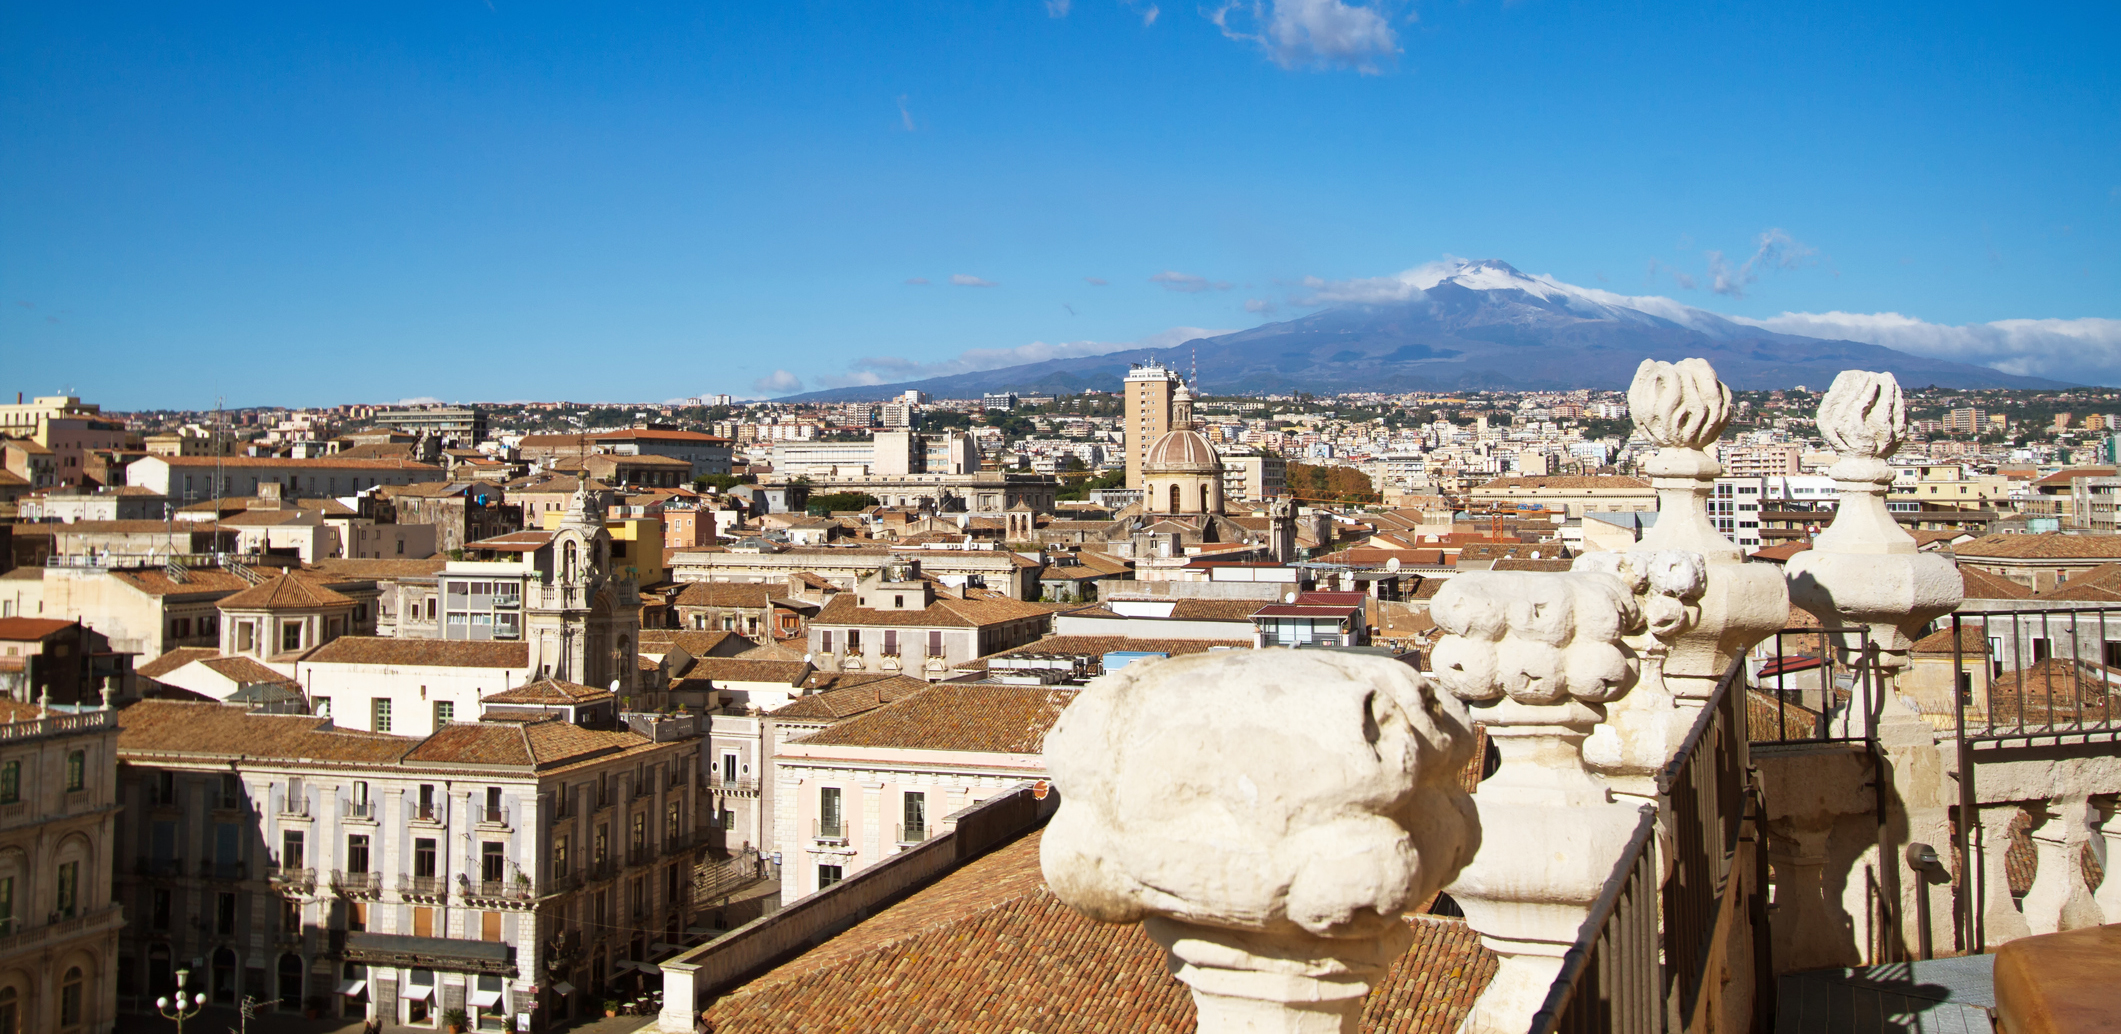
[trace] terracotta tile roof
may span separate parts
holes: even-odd
[[[639,651],[649,653],[664,652],[674,647],[681,649],[695,657],[709,656],[730,649],[730,640],[737,640],[746,648],[754,644],[734,632],[710,630],[641,629],[639,639]]]
[[[2051,725],[2106,724],[2121,717],[2121,670],[2088,662],[2072,663],[2067,657],[2049,657],[2018,670],[2004,672],[1976,691],[1978,707],[1985,699],[1990,726],[2020,726],[2042,728]]]
[[[705,1014],[719,1034],[849,1034],[881,1030],[952,1034],[1034,1031],[1038,1034],[1188,1034],[1196,1028],[1191,994],[1166,969],[1166,954],[1135,925],[1097,924],[1066,907],[1045,887],[1038,857],[1041,834],[1035,833],[1003,846],[712,1003]],[[1416,945],[1396,962],[1365,1003],[1360,1029],[1366,1034],[1450,1034],[1495,971],[1496,960],[1463,922],[1416,915],[1408,918]]]
[[[704,657],[696,660],[682,675],[682,679],[721,682],[778,683],[799,687],[814,669],[805,661],[756,660],[740,657]]]
[[[241,656],[218,656],[200,659],[198,663],[239,684],[261,683],[297,685],[290,677],[249,657]]]
[[[174,671],[196,660],[202,660],[219,656],[218,649],[207,647],[181,647],[167,651],[153,660],[135,667],[136,675],[153,679]]]
[[[1086,635],[1050,635],[1037,641],[981,658],[964,666],[968,670],[986,670],[994,657],[1054,655],[1076,657],[1101,657],[1106,653],[1121,652],[1163,653],[1172,656],[1203,652],[1218,648],[1251,649],[1253,645],[1251,638],[1214,640],[1192,639],[1167,639],[1121,636]]]
[[[874,672],[822,670],[813,673],[803,684],[806,691],[820,693],[866,685],[903,677],[897,674]],[[920,689],[927,685],[926,681],[915,679],[921,683]]]
[[[321,523],[320,514],[296,508],[281,509],[250,509],[222,518],[219,523],[223,527],[267,527],[289,525],[309,525]]]
[[[689,606],[763,609],[771,604],[771,596],[768,585],[761,583],[689,582],[671,603],[675,606]]]
[[[1960,648],[1966,656],[1984,656],[1988,649],[1988,642],[1980,622],[1970,618],[1960,627]],[[1915,641],[1909,650],[1913,653],[1950,655],[1954,652],[1952,631],[1948,626]]]
[[[315,459],[300,459],[277,457],[148,456],[174,467],[208,467],[219,466],[237,469],[252,467],[285,467],[301,469],[334,469],[401,470],[432,473],[440,477],[442,470],[437,466],[398,459],[348,459],[336,457],[327,457]]]
[[[859,607],[854,593],[834,596],[812,620],[816,623],[830,625],[970,628],[1004,623],[1030,617],[1046,617],[1052,612],[1051,608],[1016,600],[982,600],[938,599],[922,610],[872,610]]]
[[[551,542],[556,537],[556,532],[540,530],[523,530],[466,543],[464,548],[503,551],[532,552]]]
[[[281,758],[380,764],[396,763],[417,741],[412,738],[334,728],[328,718],[304,715],[266,715],[210,703],[145,699],[118,712],[120,757],[136,758],[154,755],[201,755],[219,757]]]
[[[328,558],[317,561],[316,569],[325,575],[370,580],[390,580],[431,577],[441,572],[448,562],[447,557],[437,557],[429,559],[370,559]]]
[[[1040,754],[1045,735],[1076,691],[1038,687],[943,683],[906,697],[877,710],[814,733],[798,742],[821,745],[964,751],[1016,754]]]
[[[269,577],[255,586],[219,600],[216,606],[222,609],[235,610],[305,609],[352,606],[353,599],[306,578],[288,573],[277,577]]]
[[[0,618],[0,640],[19,641],[33,641],[42,639],[74,626],[75,621],[55,619],[22,617]]]
[[[2121,559],[2121,535],[2074,535],[2050,532],[2035,534],[1993,534],[1956,546],[1955,552],[1959,557],[1981,559]]]
[[[2078,574],[2048,591],[2031,597],[2042,602],[2110,602],[2121,600],[2121,564],[2106,564]]]
[[[2049,488],[2070,489],[2073,478],[2084,477],[2112,477],[2116,475],[2116,468],[2109,466],[2085,466],[2067,468],[2039,478],[2033,482],[2034,488]]]
[[[1572,569],[1573,561],[1565,559],[1532,559],[1507,558],[1494,561],[1493,571],[1525,571],[1566,572]]]
[[[171,595],[233,593],[250,588],[252,583],[236,575],[218,568],[193,569],[185,571],[185,581],[181,583],[171,581],[163,568],[112,571],[110,575],[144,593],[157,596]]]
[[[630,732],[585,729],[553,718],[517,720],[491,720],[446,725],[405,754],[405,765],[493,765],[550,768],[576,764],[657,745],[652,741]]]
[[[528,644],[521,642],[490,642],[345,636],[326,644],[302,658],[305,663],[375,664],[384,665],[500,668],[526,668],[531,664]]]
[[[1647,479],[1616,475],[1597,475],[1589,476],[1561,475],[1557,476],[1503,476],[1477,486],[1474,491],[1493,490],[1536,489],[1578,490],[1593,489],[1621,490],[1630,489],[1648,490],[1652,487]]]
[[[545,677],[481,698],[484,703],[535,704],[557,706],[578,706],[613,700],[613,694],[608,691],[551,677]]]
[[[823,720],[834,721],[869,712],[910,695],[927,689],[930,685],[921,679],[902,675],[872,675],[853,685],[821,691],[812,691],[781,708],[768,713],[773,718],[787,720]]]

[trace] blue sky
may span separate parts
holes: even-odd
[[[1300,313],[1301,281],[1385,276],[1447,256],[1492,257],[1584,287],[1669,297],[1729,315],[1829,314],[1859,328],[1896,314],[1955,357],[1986,360],[1968,326],[2029,319],[2082,347],[2069,366],[2121,376],[2121,9],[2112,4],[1361,3],[1285,0],[1221,7],[1116,0],[675,5],[472,2],[134,6],[17,2],[0,9],[0,363],[14,391],[69,389],[116,407],[450,399],[658,399],[717,391],[744,395],[938,372],[1172,336],[1173,328],[1235,329]]]

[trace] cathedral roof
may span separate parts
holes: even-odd
[[[1151,445],[1143,464],[1143,474],[1220,472],[1222,468],[1218,456],[1205,437],[1195,431],[1183,428],[1167,432]]]

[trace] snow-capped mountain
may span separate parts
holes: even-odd
[[[1161,357],[1197,363],[1203,388],[1212,393],[1594,389],[1625,389],[1642,359],[1707,358],[1734,389],[1822,387],[1844,369],[1889,370],[1908,387],[2055,387],[2058,382],[2006,374],[1983,367],[1922,357],[1875,345],[1778,333],[1663,298],[1627,296],[1522,273],[1504,261],[1491,260],[1436,262],[1393,277],[1305,284],[1311,302],[1326,306],[1304,317],[1187,343]],[[1115,389],[1130,363],[1153,357],[1149,350],[1127,350],[905,383],[813,392],[798,399],[871,399],[916,387],[939,397],[974,397],[985,391]]]

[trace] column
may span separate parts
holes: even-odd
[[[2095,858],[2102,869],[2103,879],[2092,896],[2101,924],[2121,922],[2121,875],[2114,872],[2115,865],[2121,865],[2121,850],[2114,849],[2121,844],[2121,800],[2109,799],[2097,806],[2098,825],[2091,833],[2090,844]]]
[[[2037,859],[2035,879],[2023,902],[2023,918],[2032,934],[2052,933],[2099,925],[2099,914],[2088,886],[2082,862],[2084,850],[2091,837],[2091,807],[2087,797],[2077,795],[2050,800],[2039,810],[2044,820],[2031,833]]]
[[[1982,834],[1983,892],[1982,910],[1985,946],[1990,950],[2011,940],[2030,935],[2028,921],[2012,897],[2008,878],[2006,857],[2011,843],[2011,825],[2023,809],[2015,803],[1985,806],[1979,810]]]

